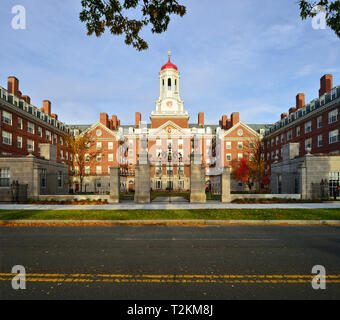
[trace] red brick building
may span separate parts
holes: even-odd
[[[320,84],[319,97],[306,104],[304,93],[299,93],[296,97],[296,106],[289,109],[288,113],[281,114],[281,119],[268,129],[267,129],[264,137],[266,158],[268,162],[279,160],[280,162],[282,155],[282,149],[283,145],[291,142],[296,142],[300,144],[300,149],[299,156],[302,156],[309,152],[313,154],[339,154],[340,150],[339,131],[340,127],[339,123],[340,91],[340,86],[333,87],[333,76],[328,74],[321,77]]]
[[[240,121],[239,112],[232,113],[230,121],[227,116],[223,116],[219,125],[207,125],[204,121],[204,112],[199,112],[197,123],[189,123],[189,113],[184,110],[184,104],[180,97],[180,74],[177,67],[171,62],[169,54],[168,63],[163,66],[159,74],[159,98],[156,103],[156,107],[150,116],[150,123],[142,122],[142,116],[140,112],[135,112],[135,124],[130,126],[120,125],[120,122],[115,115],[110,118],[106,113],[101,113],[99,121],[86,128],[82,126],[74,126],[72,130],[79,130],[89,134],[93,142],[89,152],[96,152],[97,156],[89,160],[86,169],[85,187],[87,191],[99,191],[106,192],[109,188],[109,166],[121,166],[121,183],[122,189],[129,190],[134,189],[134,174],[143,139],[144,138],[151,166],[151,186],[153,190],[188,190],[190,186],[190,156],[195,146],[202,157],[202,161],[206,168],[206,177],[207,185],[214,184],[213,180],[218,180],[218,176],[222,167],[228,165],[232,166],[248,153],[253,141],[259,139],[264,131],[262,125],[247,125]],[[76,177],[75,184],[79,183]],[[237,184],[233,187],[238,188]]]
[[[43,101],[41,108],[36,107],[31,104],[30,97],[21,93],[19,89],[19,80],[14,77],[9,77],[8,82],[7,89],[0,87],[0,108],[1,112],[0,127],[0,133],[1,137],[0,144],[0,156],[25,156],[30,153],[37,157],[40,157],[40,149],[39,145],[45,143],[53,144],[57,146],[57,160],[72,165],[72,156],[68,151],[64,141],[65,134],[69,131],[68,126],[58,120],[58,115],[51,113],[51,102],[47,100]]]

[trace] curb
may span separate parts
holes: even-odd
[[[21,226],[38,225],[89,225],[164,225],[188,225],[186,226],[195,225],[215,226],[246,225],[287,225],[297,225],[336,226],[340,226],[340,220],[202,220],[194,219],[196,220],[0,220],[0,226],[23,225]]]

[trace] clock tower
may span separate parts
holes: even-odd
[[[152,112],[150,119],[152,128],[156,128],[166,122],[170,120],[172,121],[181,127],[188,128],[188,121],[189,119],[188,112],[183,110],[183,106],[184,104],[180,97],[180,74],[176,65],[173,64],[170,59],[171,55],[169,50],[168,57],[168,61],[161,69],[159,76],[160,97],[156,103],[156,110]]]

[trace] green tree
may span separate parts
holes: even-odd
[[[299,0],[300,11],[300,15],[303,20],[309,17],[315,17],[318,13],[312,9],[316,6],[321,6],[325,9],[326,17],[326,23],[337,35],[340,39],[340,0],[331,1],[327,0],[317,1],[313,1]]]
[[[94,34],[98,37],[102,35],[107,28],[113,35],[121,35],[125,34],[125,44],[131,45],[139,51],[146,50],[148,46],[147,42],[141,38],[140,33],[142,28],[150,24],[152,25],[151,31],[154,33],[161,33],[167,30],[170,19],[170,15],[175,14],[183,17],[186,13],[186,7],[178,3],[178,0],[82,0],[81,3],[83,9],[80,14],[80,21],[86,23],[88,35]],[[128,14],[133,17],[131,19]]]

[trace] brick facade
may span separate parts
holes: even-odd
[[[340,87],[332,87],[332,75],[326,75],[321,78],[321,86],[319,92],[321,95],[318,99],[314,99],[311,103],[305,105],[304,95],[300,93],[296,98],[296,107],[290,109],[288,114],[282,114],[280,121],[273,125],[271,129],[267,131],[264,138],[266,158],[269,162],[275,161],[277,155],[279,162],[282,158],[282,146],[288,143],[300,143],[299,156],[303,156],[310,151],[313,154],[339,154],[340,150],[339,131],[340,127],[338,114],[340,105]]]
[[[67,126],[57,120],[57,114],[51,114],[51,102],[46,99],[43,103],[43,107],[40,109],[30,104],[30,98],[27,96],[23,96],[19,90],[19,80],[14,77],[8,77],[8,89],[0,88],[0,105],[1,109],[0,132],[1,137],[0,144],[0,156],[24,156],[30,153],[37,157],[40,157],[39,145],[45,143],[54,144],[57,148],[57,158],[58,162],[64,161],[67,165],[72,165],[72,158],[64,142],[64,137],[68,132]]]

